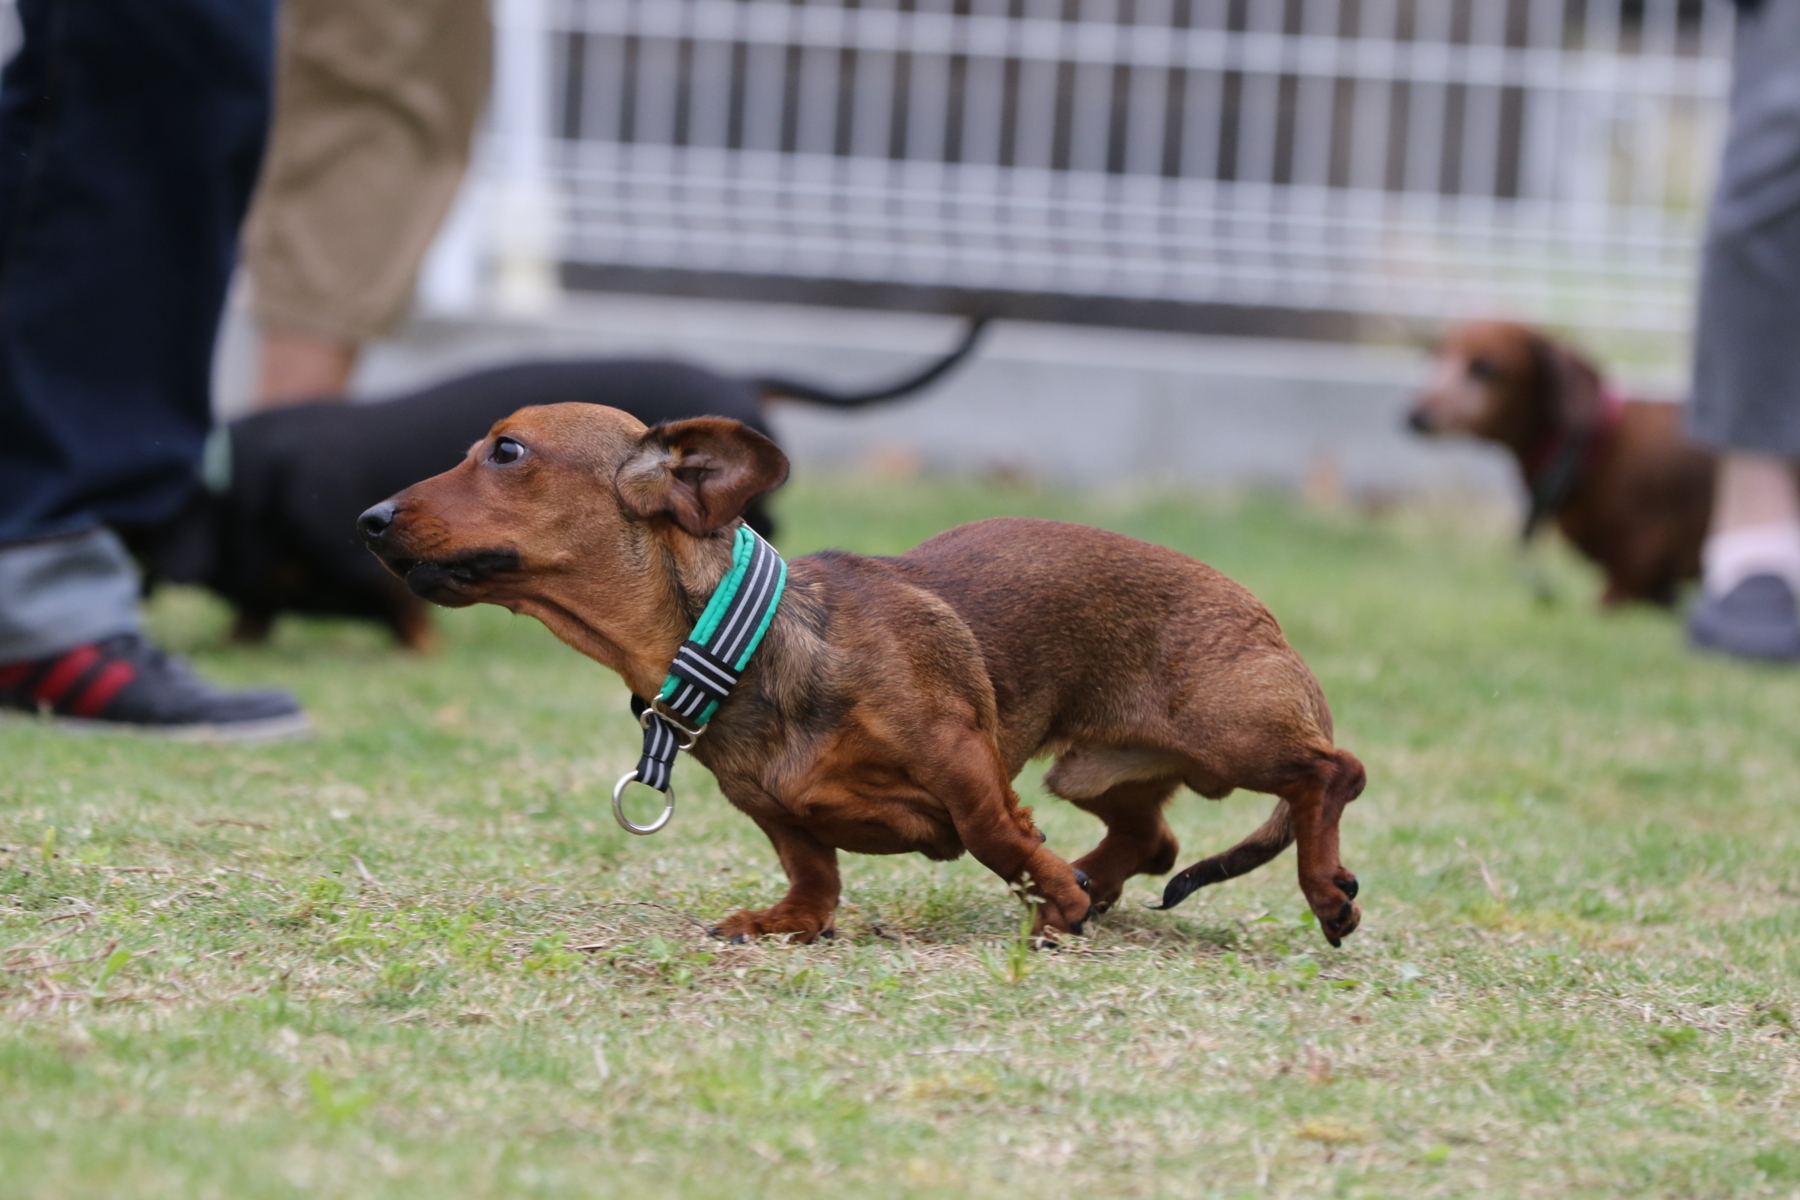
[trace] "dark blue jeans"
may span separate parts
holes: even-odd
[[[0,545],[76,533],[102,525],[151,523],[173,514],[190,492],[210,420],[210,362],[240,226],[258,170],[270,112],[275,0],[19,0],[25,44],[0,79]]]

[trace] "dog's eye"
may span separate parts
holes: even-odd
[[[1475,357],[1469,361],[1467,368],[1468,374],[1473,378],[1484,381],[1495,381],[1501,378],[1503,373],[1499,365],[1492,360],[1482,357]]]
[[[526,448],[514,439],[503,437],[497,439],[489,455],[489,461],[499,465],[507,465],[518,461],[526,456]]]

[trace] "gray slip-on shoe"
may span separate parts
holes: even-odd
[[[1690,643],[1696,648],[1750,660],[1768,662],[1800,662],[1800,614],[1793,589],[1782,577],[1765,574],[1748,577],[1723,596],[1704,598],[1689,616],[1687,630]]]

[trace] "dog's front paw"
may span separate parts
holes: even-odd
[[[791,940],[798,943],[809,943],[821,938],[830,939],[836,935],[828,914],[806,913],[777,906],[764,910],[742,910],[724,919],[708,931],[711,935],[739,945],[764,936],[792,935]]]
[[[1330,920],[1321,918],[1320,923],[1326,939],[1335,949],[1341,947],[1343,938],[1349,936],[1360,924],[1360,908],[1352,901],[1346,901],[1337,917]]]
[[[1072,902],[1065,898],[1062,903],[1040,897],[1033,898],[1037,911],[1032,934],[1034,941],[1053,946],[1059,934],[1084,935],[1086,919],[1095,915],[1094,906],[1084,891],[1079,894],[1079,899]]]
[[[1335,948],[1340,947],[1343,938],[1349,936],[1360,924],[1360,907],[1354,902],[1360,890],[1357,878],[1344,870],[1334,882],[1330,897],[1324,904],[1313,903],[1312,907],[1326,939]]]
[[[1342,940],[1356,930],[1360,923],[1361,913],[1356,901],[1359,891],[1359,884],[1355,876],[1340,866],[1331,875],[1309,881],[1303,878],[1302,889],[1327,941],[1335,948],[1341,946]]]
[[[1032,932],[1033,939],[1053,944],[1058,934],[1068,933],[1080,936],[1084,931],[1084,923],[1093,913],[1093,900],[1089,893],[1091,881],[1085,872],[1075,868],[1041,847],[1026,868],[1029,896],[1024,898],[1036,909]]]
[[[1123,891],[1122,881],[1101,873],[1092,877],[1078,864],[1075,868],[1079,882],[1091,900],[1091,906],[1084,919],[1098,918],[1108,912],[1118,903]]]

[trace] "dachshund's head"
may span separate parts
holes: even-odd
[[[624,411],[587,403],[525,408],[502,420],[453,468],[364,511],[357,524],[364,542],[416,595],[450,608],[490,602],[538,618],[577,649],[618,670],[634,687],[653,674],[652,691],[693,618],[687,598],[710,591],[729,563],[735,528],[749,501],[786,480],[788,460],[770,440],[739,422],[709,416],[648,428]]]
[[[1460,325],[1445,338],[1434,357],[1430,375],[1408,418],[1409,428],[1426,435],[1465,435],[1497,442],[1524,451],[1551,432],[1595,419],[1599,408],[1599,377],[1592,365],[1565,346],[1525,326],[1508,322],[1484,321]]]

